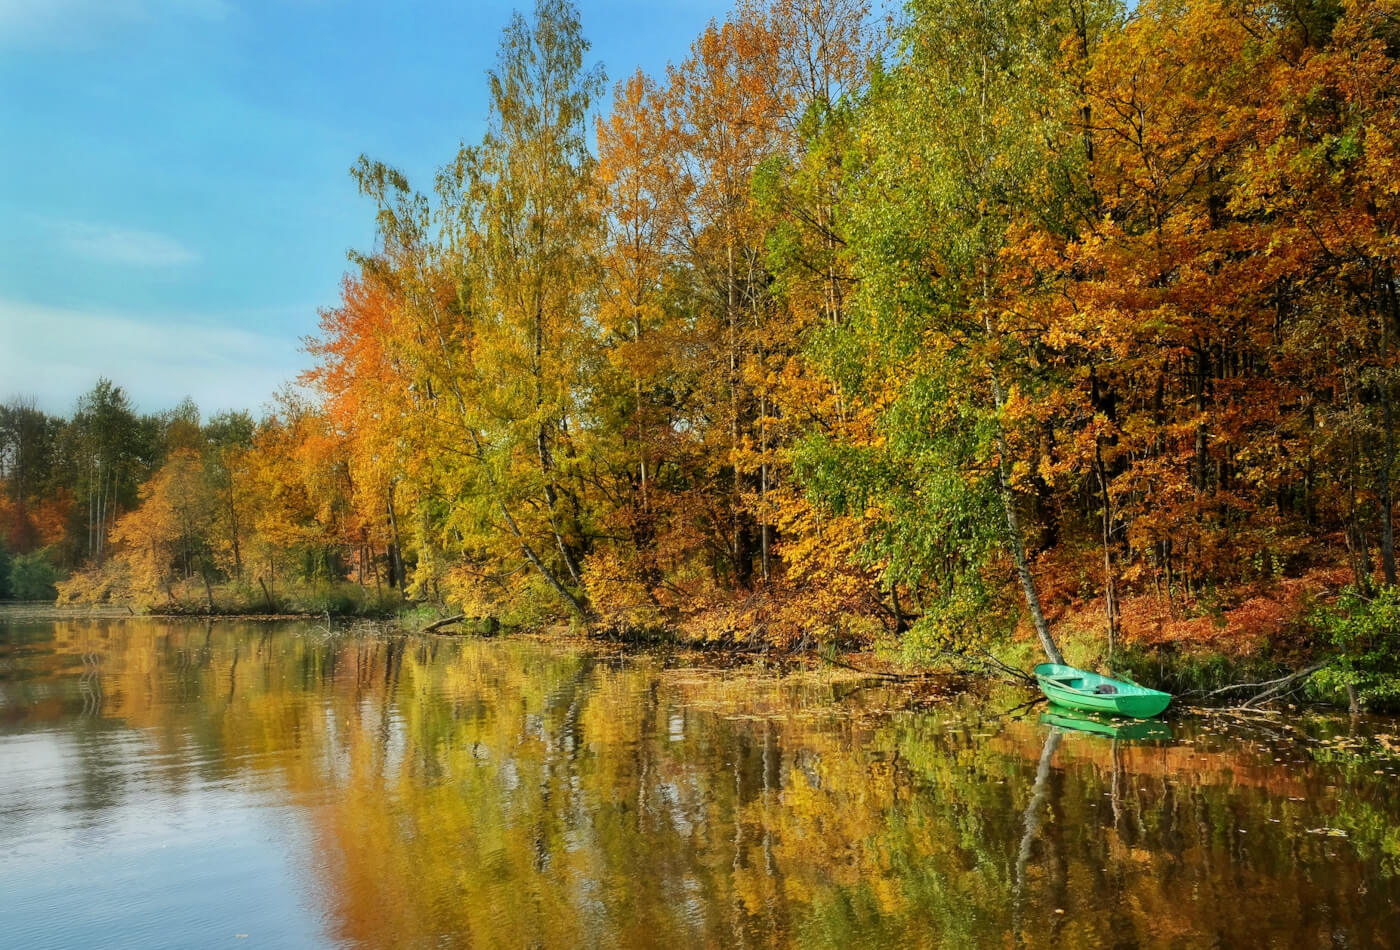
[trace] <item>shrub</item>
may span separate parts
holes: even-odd
[[[8,600],[13,599],[10,583],[10,572],[13,560],[12,556],[1,540],[0,543],[0,600]]]
[[[105,563],[102,567],[76,571],[56,584],[57,601],[62,605],[90,605],[107,603],[128,604],[134,601],[128,570],[124,562],[114,559]]]
[[[1369,596],[1354,588],[1345,589],[1334,605],[1315,611],[1311,619],[1313,627],[1321,640],[1335,651],[1335,655],[1315,677],[1315,684],[1319,689],[1337,692],[1352,688],[1360,701],[1368,705],[1392,707],[1400,704],[1400,589],[1391,587]]]
[[[48,559],[42,550],[26,555],[16,555],[11,560],[9,572],[9,591],[12,598],[19,601],[55,601],[58,595],[56,584],[64,576]]]

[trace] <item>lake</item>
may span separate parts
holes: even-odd
[[[349,947],[728,947],[1400,947],[1400,728],[1394,720],[1296,714],[1254,722],[1184,715],[1136,733],[1099,734],[1022,705],[1032,694],[1008,688],[966,697],[939,686],[891,684],[807,671],[786,675],[685,654],[633,653],[535,640],[391,637],[303,623],[0,619],[0,945],[27,948]]]

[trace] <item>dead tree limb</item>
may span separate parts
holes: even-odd
[[[1280,680],[1277,684],[1245,701],[1244,706],[1251,707],[1284,693],[1291,691],[1296,684],[1301,686],[1302,682],[1325,666],[1325,663],[1318,663]]]
[[[428,633],[436,631],[447,626],[462,622],[466,619],[464,615],[457,615],[437,620],[425,626],[421,632]]]
[[[1252,683],[1242,683],[1228,685],[1204,694],[1207,699],[1227,693],[1250,689],[1263,688],[1268,692],[1268,688],[1281,685],[1285,686],[1294,681],[1307,677],[1321,669],[1326,664],[1318,663],[1303,670],[1270,680]]]

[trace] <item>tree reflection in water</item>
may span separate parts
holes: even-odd
[[[598,946],[1023,947],[1397,945],[1390,923],[1400,891],[1400,804],[1388,763],[1338,753],[1322,739],[1349,726],[1319,722],[1284,737],[1186,719],[1166,738],[1137,742],[1024,720],[988,718],[977,698],[933,700],[878,683],[853,691],[849,681],[695,669],[666,656],[623,657],[531,642],[327,636],[305,625],[189,625],[137,620],[4,627],[3,738],[44,730],[75,736],[82,753],[74,762],[88,790],[67,821],[139,792],[143,769],[175,793],[203,782],[252,790],[302,816],[312,844],[295,857],[332,938],[350,946]],[[0,842],[22,840],[32,811],[17,809]]]

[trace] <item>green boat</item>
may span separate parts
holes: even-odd
[[[1091,712],[1102,712],[1142,719],[1150,718],[1161,713],[1172,700],[1170,694],[1064,665],[1045,663],[1035,667],[1034,673],[1042,691],[1051,702],[1059,705]]]
[[[1070,730],[1094,734],[1120,740],[1135,741],[1167,741],[1173,739],[1173,731],[1169,724],[1160,720],[1142,720],[1111,717],[1098,713],[1087,713],[1067,710],[1057,706],[1052,706],[1039,717],[1042,723]]]

